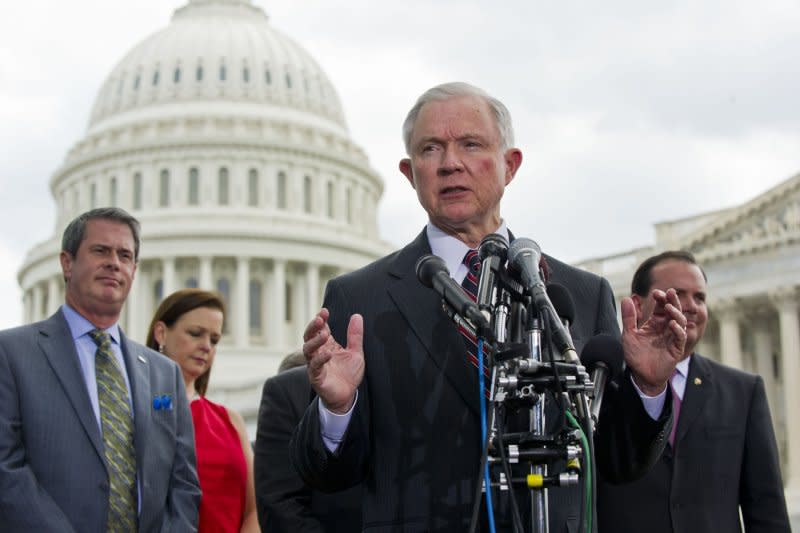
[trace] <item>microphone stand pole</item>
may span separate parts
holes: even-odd
[[[549,533],[548,489],[544,487],[530,491],[531,505],[531,532],[536,533]],[[538,315],[531,313],[527,335],[527,343],[530,349],[529,360],[532,366],[538,366],[543,362],[542,353],[542,325]],[[535,435],[545,435],[545,393],[535,393],[535,403],[529,414],[529,429]],[[535,464],[530,467],[530,473],[543,479],[547,474],[547,464]],[[530,312],[536,308],[531,305]]]

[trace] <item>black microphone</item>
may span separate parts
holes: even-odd
[[[452,308],[460,315],[471,322],[480,336],[486,337],[490,336],[491,332],[489,323],[480,310],[477,304],[468,297],[460,285],[451,278],[445,262],[436,255],[425,255],[418,260],[415,268],[417,277],[422,284],[435,290],[443,299]]]
[[[607,383],[614,381],[623,373],[624,355],[622,344],[616,337],[606,334],[601,334],[593,337],[587,342],[581,354],[581,361],[591,374],[594,387],[591,411],[592,418],[597,422],[605,390]]]
[[[568,331],[563,327],[548,296],[546,288],[539,273],[539,265],[541,261],[541,251],[539,245],[531,239],[525,238],[517,238],[510,245],[508,251],[508,262],[518,274],[521,282],[532,298],[534,303],[551,325],[553,332],[553,341],[567,362],[575,364],[580,363]]]
[[[494,293],[496,278],[500,268],[505,264],[508,250],[508,243],[504,236],[497,234],[488,234],[481,242],[478,249],[478,252],[481,263],[480,275],[477,292],[477,303],[480,310],[484,312],[484,316],[490,321],[494,305]]]
[[[546,287],[547,294],[557,314],[568,329],[574,322],[576,313],[574,302],[568,290],[562,285],[558,283],[548,283]]]
[[[517,238],[510,245],[508,249],[508,259],[509,263],[518,274],[521,282],[525,289],[529,292],[538,308],[541,308],[549,304],[544,283],[539,272],[539,265],[541,261],[541,250],[538,244],[531,239],[525,238]]]

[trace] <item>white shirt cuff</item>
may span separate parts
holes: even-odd
[[[337,414],[330,411],[324,406],[322,400],[318,401],[318,408],[320,419],[320,432],[324,443],[326,447],[330,452],[334,452],[338,447],[342,440],[349,424],[352,414],[358,399],[358,390],[356,390],[356,396],[352,406],[345,414]]]
[[[631,376],[631,381],[642,401],[644,409],[653,420],[658,420],[662,412],[665,402],[667,386],[658,396],[648,396],[639,388]]]

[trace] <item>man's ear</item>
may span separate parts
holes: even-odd
[[[631,294],[631,299],[633,302],[635,306],[637,314],[637,318],[638,316],[641,323],[642,311],[642,306],[643,300],[641,296],[637,294],[633,294],[632,296]]]
[[[413,174],[413,170],[410,158],[405,158],[400,160],[399,165],[399,169],[401,172],[407,179],[413,188],[416,189]]]
[[[514,178],[516,173],[520,167],[522,162],[522,151],[516,148],[511,148],[506,151],[504,155],[504,159],[506,166],[505,181],[505,185],[508,185]]]
[[[65,282],[69,282],[71,275],[71,271],[73,259],[69,253],[65,251],[61,251],[59,255],[59,259],[62,270],[62,274]]]

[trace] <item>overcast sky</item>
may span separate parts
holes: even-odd
[[[570,262],[653,243],[653,223],[739,204],[800,171],[800,67],[800,7],[795,0],[642,2],[638,0],[596,3],[567,1],[371,0],[255,0],[276,28],[295,39],[313,55],[337,87],[352,135],[387,184],[378,215],[383,238],[398,246],[413,238],[426,219],[410,186],[396,169],[403,152],[399,125],[420,92],[443,81],[464,80],[482,87],[505,102],[514,118],[517,144],[525,154],[523,164],[504,201],[503,214],[516,235],[535,238],[545,251]],[[69,148],[84,135],[91,106],[103,79],[136,43],[168,24],[172,11],[185,0],[39,0],[17,3],[0,19],[0,297],[0,328],[20,324],[22,313],[16,274],[28,249],[53,233],[55,207],[47,183]]]

